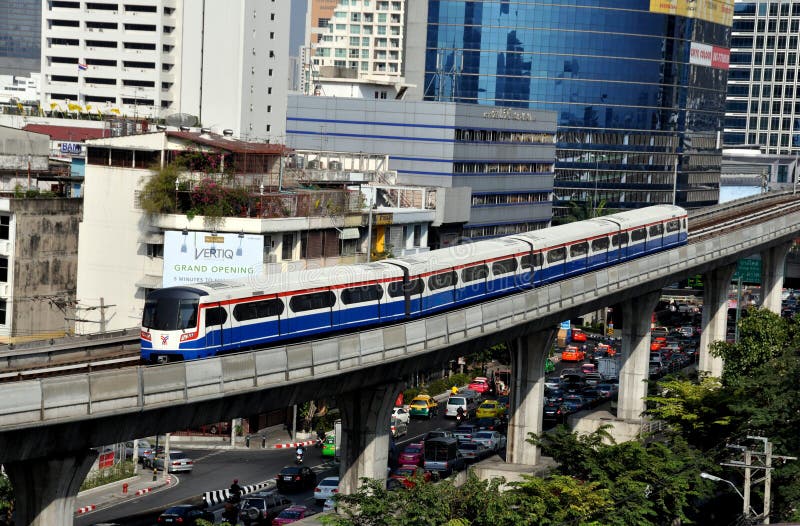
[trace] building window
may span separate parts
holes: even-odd
[[[0,257],[0,282],[7,283],[8,281],[8,257]]]
[[[10,240],[10,216],[2,215],[0,218],[0,240]]]
[[[282,252],[281,256],[282,260],[291,260],[293,255],[294,241],[294,234],[284,234],[282,242]]]
[[[420,247],[421,245],[421,236],[422,226],[420,225],[414,225],[414,229],[413,246],[416,247]]]
[[[0,299],[0,325],[6,325],[7,304],[7,300],[5,299]]]
[[[147,249],[147,257],[163,258],[164,254],[164,244],[151,244],[149,243],[146,245]]]

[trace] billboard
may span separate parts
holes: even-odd
[[[197,232],[166,231],[164,235],[164,254],[163,287],[208,281],[229,280],[242,280],[263,274],[263,262],[264,240],[262,235]]]
[[[650,12],[677,15],[691,18],[695,18],[715,23],[724,25],[728,27],[732,26],[734,0],[650,0]]]
[[[690,63],[692,64],[726,70],[729,69],[730,57],[730,50],[725,48],[695,42],[691,42],[690,51]]]

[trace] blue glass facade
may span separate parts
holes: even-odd
[[[0,74],[25,75],[32,72],[40,72],[41,38],[41,16],[42,0],[2,0],[0,4]]]
[[[730,27],[698,19],[650,12],[650,0],[572,0],[518,1],[429,0],[424,88],[425,99],[551,110],[558,113],[558,131],[555,191],[558,199],[606,201],[608,208],[633,208],[672,201],[674,193],[677,204],[692,207],[717,203],[721,154],[717,138],[724,116],[727,69],[689,62],[692,43],[729,49]],[[677,186],[672,187],[677,163]]]

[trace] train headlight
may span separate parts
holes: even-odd
[[[140,335],[141,339],[148,341],[151,341],[151,336],[149,332],[145,331],[141,330],[143,331],[140,331]]]
[[[193,332],[191,333],[185,333],[181,334],[180,341],[183,342],[191,340],[196,338],[198,333],[197,332]]]

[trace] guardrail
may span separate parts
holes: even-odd
[[[791,195],[793,195],[793,191],[778,191],[774,192],[770,192],[753,196],[749,196],[707,207],[688,211],[688,218],[690,221],[709,216],[722,212],[741,208],[744,205],[757,203]]]
[[[0,398],[0,431],[39,423],[72,421],[125,412],[136,413],[157,408],[261,390],[276,386],[314,380],[357,370],[376,364],[431,352],[478,337],[497,333],[541,318],[560,314],[605,296],[648,285],[652,281],[687,273],[697,268],[756,250],[794,236],[800,229],[800,213],[791,213],[741,230],[547,286],[457,310],[401,324],[314,341],[194,361],[24,381],[4,386]]]

